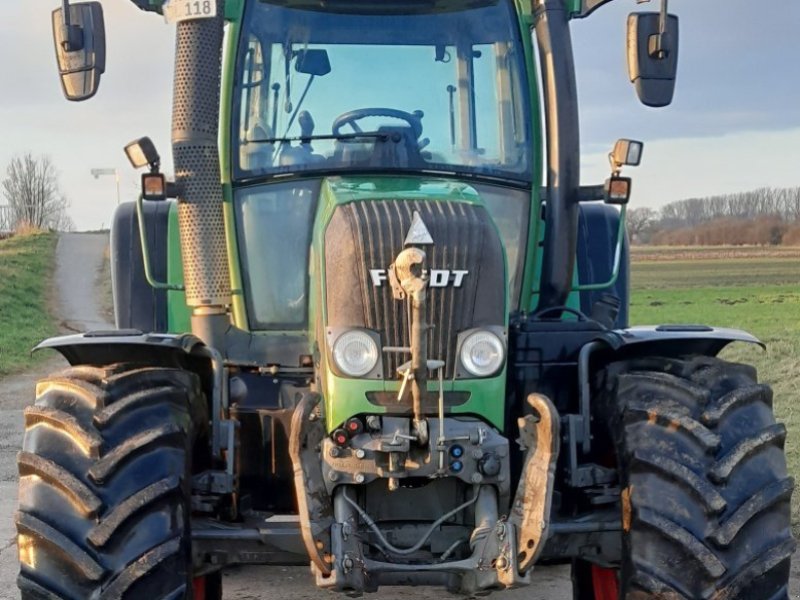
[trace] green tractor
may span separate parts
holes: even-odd
[[[23,599],[220,599],[222,568],[237,564],[309,565],[317,586],[355,596],[388,585],[437,585],[467,596],[531,585],[537,563],[571,563],[575,598],[784,599],[793,549],[789,502],[793,487],[782,448],[787,430],[773,419],[770,387],[757,383],[755,369],[715,357],[731,341],[759,342],[746,333],[703,326],[628,327],[628,252],[623,220],[632,182],[620,170],[641,160],[642,143],[621,139],[611,153],[612,175],[604,185],[580,186],[578,116],[570,21],[588,16],[609,0],[132,0],[137,6],[177,23],[172,141],[176,180],[165,179],[156,147],[145,137],[125,147],[133,166],[145,168],[140,199],[117,209],[111,236],[116,330],[50,339],[38,347],[58,349],[72,367],[38,383],[36,403],[26,413],[17,523]],[[52,16],[62,87],[72,101],[93,96],[106,65],[101,4],[65,2]],[[679,26],[664,2],[658,12],[631,14],[628,23],[629,72],[642,103],[663,107],[673,98]]]

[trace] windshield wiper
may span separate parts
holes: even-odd
[[[389,141],[398,142],[402,140],[402,134],[395,132],[390,133],[376,132],[359,132],[361,133],[337,134],[322,134],[305,136],[283,137],[277,137],[269,138],[244,140],[242,143],[246,145],[251,143],[255,144],[268,143],[285,143],[298,141],[305,143],[315,140],[329,140],[344,141],[364,139],[376,139],[383,142]]]

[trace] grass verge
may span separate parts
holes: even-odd
[[[747,330],[767,345],[766,350],[747,344],[734,344],[723,351],[722,358],[754,365],[758,369],[760,380],[773,386],[775,416],[787,426],[786,452],[790,474],[800,481],[800,327],[800,257],[794,259],[766,254],[747,260],[704,259],[700,257],[685,263],[676,249],[676,260],[636,260],[635,253],[632,268],[631,324],[694,323]],[[793,527],[796,535],[800,535],[800,492],[796,491],[792,500]]]
[[[51,312],[50,299],[52,276],[57,235],[50,233],[33,233],[0,240],[0,377],[23,370],[41,359],[30,354],[30,350],[43,339],[57,333],[57,325]]]

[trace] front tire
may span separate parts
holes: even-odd
[[[775,422],[772,410],[772,390],[756,381],[755,368],[706,357],[698,357],[687,360],[652,358],[614,364],[607,370],[607,388],[621,480],[621,500],[623,535],[623,557],[619,580],[621,598],[780,600],[787,598],[790,558],[796,546],[791,533],[790,500],[794,481],[788,476],[784,453],[785,427]]]
[[[197,375],[176,369],[114,365],[107,367],[74,367],[38,383],[36,404],[25,410],[25,435],[18,462],[20,476],[19,511],[16,516],[21,567],[18,582],[23,600],[46,599],[72,600],[117,599],[177,600],[192,596],[190,519],[191,463],[193,439],[206,429],[207,411]]]

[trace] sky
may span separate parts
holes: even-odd
[[[640,5],[634,0],[616,0],[586,19],[573,22],[573,34],[581,109],[582,183],[599,184],[608,176],[607,153],[620,136],[645,141],[642,166],[625,172],[634,178],[632,205],[655,207],[679,199],[748,190],[764,186],[800,187],[800,35],[800,3],[796,0],[672,0],[668,6],[681,20],[678,82],[673,105],[659,110],[640,105],[628,80],[625,59],[626,15],[636,10],[658,10],[658,1]],[[89,171],[94,168],[116,168],[120,174],[122,201],[135,199],[139,174],[130,167],[121,148],[130,141],[148,134],[160,150],[166,172],[170,172],[170,121],[175,28],[156,15],[141,12],[128,0],[101,0],[105,11],[108,49],[107,69],[97,96],[86,103],[68,103],[61,94],[52,46],[50,11],[60,5],[60,0],[1,0],[0,11],[0,82],[0,179],[12,157],[19,154],[49,155],[59,171],[62,188],[71,202],[70,213],[79,230],[109,227],[117,200],[114,177],[94,178]]]

